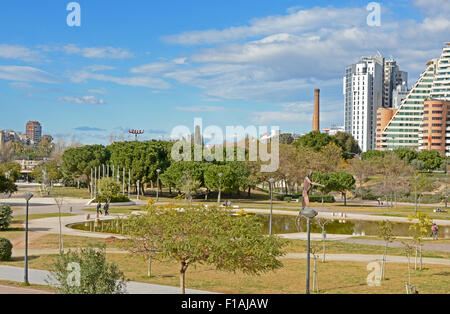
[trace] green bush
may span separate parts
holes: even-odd
[[[12,212],[11,207],[5,204],[0,204],[0,230],[6,230],[9,226],[11,222],[12,218]]]
[[[60,255],[55,258],[51,268],[52,273],[47,280],[48,283],[57,283],[58,293],[63,294],[122,294],[126,293],[126,283],[124,275],[115,263],[108,263],[106,256],[106,246],[102,245],[97,247],[91,246],[88,248],[82,248],[81,250],[69,251]],[[78,270],[78,276],[73,274]]]
[[[286,196],[285,198],[284,196],[284,201],[289,202],[291,202],[293,198],[290,196]]]
[[[127,196],[123,195],[119,195],[111,198],[111,203],[121,203],[130,202],[130,201]],[[93,202],[96,203],[100,202],[102,203],[106,203],[107,200],[105,196],[98,195]]]
[[[12,254],[12,250],[13,246],[9,240],[8,239],[0,238],[0,261],[9,261],[11,258]]]

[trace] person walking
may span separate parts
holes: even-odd
[[[432,227],[432,234],[433,240],[438,240],[438,227],[435,222]]]
[[[105,216],[109,216],[109,203],[107,202],[104,206]]]
[[[97,207],[97,215],[103,214],[102,213],[102,209],[101,211],[102,206],[101,202],[98,202]]]

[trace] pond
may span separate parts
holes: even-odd
[[[327,234],[349,235],[358,236],[376,236],[378,233],[378,222],[374,221],[349,220],[345,221],[334,220],[326,225],[326,230]],[[306,223],[306,219],[302,219],[300,230],[297,227],[296,220],[296,216],[280,215],[273,215],[273,230],[274,234],[285,234],[302,232],[306,232],[307,228]],[[123,228],[123,221],[119,220],[109,220],[105,221],[100,221],[96,226],[93,222],[70,225],[70,227],[77,230],[102,232],[116,234],[123,234],[127,232]],[[396,237],[406,237],[410,236],[409,227],[410,223],[393,223],[394,228],[393,232]],[[269,233],[269,227],[270,215],[257,214],[261,219],[263,223],[263,233]],[[441,226],[439,229],[439,239],[450,239],[450,227]],[[322,233],[322,229],[313,219],[311,226],[311,233]]]
[[[327,234],[352,235],[357,236],[374,236],[378,235],[378,222],[374,221],[350,220],[343,221],[336,220],[327,224],[325,229],[326,229]],[[274,215],[272,228],[275,234],[284,234],[291,233],[306,232],[307,228],[307,224],[306,219],[302,219],[300,231],[297,227],[296,220],[297,217],[284,215]],[[393,223],[393,232],[396,237],[410,237],[409,228],[411,224],[407,223]],[[450,227],[441,226],[439,229],[439,238],[444,239],[450,239]],[[322,228],[313,220],[311,224],[311,233],[322,233]],[[270,217],[269,215],[258,215],[264,220],[264,231],[268,233]]]

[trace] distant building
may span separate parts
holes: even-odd
[[[404,81],[402,85],[398,85],[392,94],[392,108],[399,108],[403,100],[408,96],[409,90],[407,85]]]
[[[12,130],[0,130],[0,146],[10,142],[20,142],[25,144],[29,144],[29,141],[26,135],[24,134],[19,133]]]
[[[345,127],[343,126],[331,126],[330,128],[326,128],[322,129],[322,132],[327,134],[331,136],[333,136],[337,134],[339,132],[345,132]]]
[[[377,119],[376,140],[376,149],[381,151],[382,147],[382,135],[386,127],[389,123],[397,111],[397,109],[385,108],[379,108],[377,112]]]
[[[29,121],[26,125],[26,134],[31,143],[32,144],[37,145],[41,142],[40,141],[42,134],[42,128],[41,124],[37,121]]]
[[[400,70],[396,61],[392,58],[386,61],[379,53],[376,57],[364,57],[358,62],[347,67],[344,79],[345,111],[345,131],[353,136],[357,141],[363,152],[377,148],[377,143],[376,134],[377,126],[376,115],[379,108],[394,108],[398,107],[408,94],[408,73]]]
[[[438,151],[443,155],[450,156],[450,142],[446,139],[450,138],[450,120],[447,115],[449,111],[450,89],[450,43],[446,43],[440,58],[432,59],[426,64],[426,68],[401,104],[388,124],[382,132],[381,141],[381,150],[392,150],[398,148],[410,148],[418,151],[425,150],[434,150]]]
[[[376,128],[376,111],[383,106],[384,72],[384,58],[380,55],[372,57],[364,57],[358,62],[347,67],[344,79],[345,111],[345,131],[353,136],[364,153],[375,148]]]

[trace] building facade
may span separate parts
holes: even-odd
[[[347,67],[344,79],[345,111],[345,131],[350,134],[355,138],[363,152],[376,148],[375,147],[376,111],[383,105],[384,72],[384,60],[381,55],[374,57],[363,57],[360,62]]]
[[[29,121],[26,125],[26,134],[31,143],[31,144],[38,145],[40,141],[40,139],[42,135],[42,128],[41,124],[37,121]]]
[[[446,43],[440,58],[431,60],[426,64],[426,68],[401,104],[397,111],[382,132],[379,149],[384,150],[390,150],[398,148],[409,148],[417,150],[435,150],[439,151],[444,155],[450,156],[450,123],[450,118],[447,118],[447,106],[450,99],[450,43]]]

